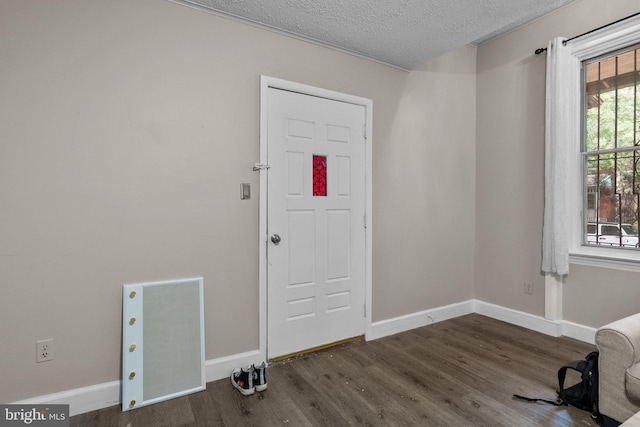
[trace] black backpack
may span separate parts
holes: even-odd
[[[590,411],[594,416],[598,416],[598,350],[588,354],[584,360],[575,361],[561,368],[558,372],[559,389],[558,393],[558,397],[564,405],[571,405],[583,410]],[[573,369],[581,374],[581,381],[565,390],[564,385],[567,369]]]
[[[558,406],[563,405],[571,405],[583,410],[590,411],[593,418],[599,417],[598,402],[598,350],[590,353],[582,360],[573,361],[559,369],[558,374],[558,382],[559,384],[558,397],[555,401],[550,400],[529,398],[514,394],[514,397],[535,402],[540,401]],[[568,369],[574,370],[580,373],[581,381],[570,387],[565,388],[564,385]]]

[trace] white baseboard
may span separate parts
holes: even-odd
[[[232,371],[237,368],[247,366],[255,363],[256,364],[262,363],[265,359],[264,354],[257,350],[209,360],[205,362],[206,381],[210,382],[229,377]]]
[[[374,340],[438,322],[469,314],[476,313],[552,336],[567,336],[582,341],[593,344],[596,329],[565,321],[553,321],[527,313],[476,300],[470,300],[463,302],[427,310],[373,323],[367,328],[366,340]],[[76,415],[121,404],[121,386],[119,380],[32,398],[12,403],[19,404],[70,404],[70,416]],[[259,349],[247,352],[205,361],[205,373],[207,382],[226,378],[235,368],[261,362],[266,357]]]
[[[597,329],[562,320],[558,321],[553,321],[542,317],[492,304],[475,300],[475,312],[479,314],[519,326],[545,334],[556,337],[565,336],[572,338],[591,344],[595,344],[595,333]]]
[[[477,300],[469,300],[464,302],[436,308],[373,323],[367,332],[366,339],[373,340],[427,325],[433,323],[473,313],[477,313],[489,317],[555,337],[566,336],[591,344],[595,344],[594,337],[597,329],[565,321],[554,321],[538,316]]]
[[[542,317],[519,311],[510,309],[497,305],[475,300],[474,302],[475,308],[474,312],[491,318],[519,326],[545,334],[556,337],[561,336],[561,321],[554,321],[546,319]]]
[[[562,335],[595,345],[595,334],[598,328],[594,328],[566,321],[562,321]]]
[[[36,397],[24,400],[13,402],[14,404],[39,405],[66,404],[70,405],[69,410],[71,416],[120,404],[121,399],[120,380],[100,384],[68,390],[60,392]]]
[[[473,300],[422,311],[402,316],[373,323],[366,333],[366,340],[373,340],[418,328],[434,323],[473,313],[474,309]]]
[[[86,387],[83,387],[14,402],[14,404],[39,405],[66,404],[70,405],[69,411],[71,416],[121,404],[121,382],[118,380]],[[207,383],[228,377],[232,371],[236,368],[262,362],[265,358],[259,350],[256,350],[205,361],[205,374]]]

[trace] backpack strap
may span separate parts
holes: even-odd
[[[531,402],[538,402],[538,401],[557,406],[565,405],[562,399],[558,398],[554,401],[546,399],[538,398],[530,398],[515,394],[514,393],[513,397]]]
[[[582,361],[576,360],[560,368],[558,372],[558,377],[560,388],[558,392],[558,397],[554,400],[545,399],[539,398],[530,398],[515,394],[514,393],[513,397],[531,402],[542,402],[550,404],[556,406],[569,405],[563,398],[561,393],[564,389],[564,383],[567,369],[576,369],[577,365]]]

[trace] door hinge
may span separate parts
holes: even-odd
[[[363,124],[363,136],[366,141],[367,139],[367,128],[366,124],[367,123]]]
[[[367,306],[365,302],[364,307],[364,316],[366,319],[367,315]]]
[[[367,218],[366,213],[363,218],[364,227],[366,230],[367,226]]]

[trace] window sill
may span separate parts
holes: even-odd
[[[636,250],[612,249],[597,247],[582,246],[571,251],[569,255],[569,263],[573,264],[629,271],[636,272],[640,272],[640,251]]]

